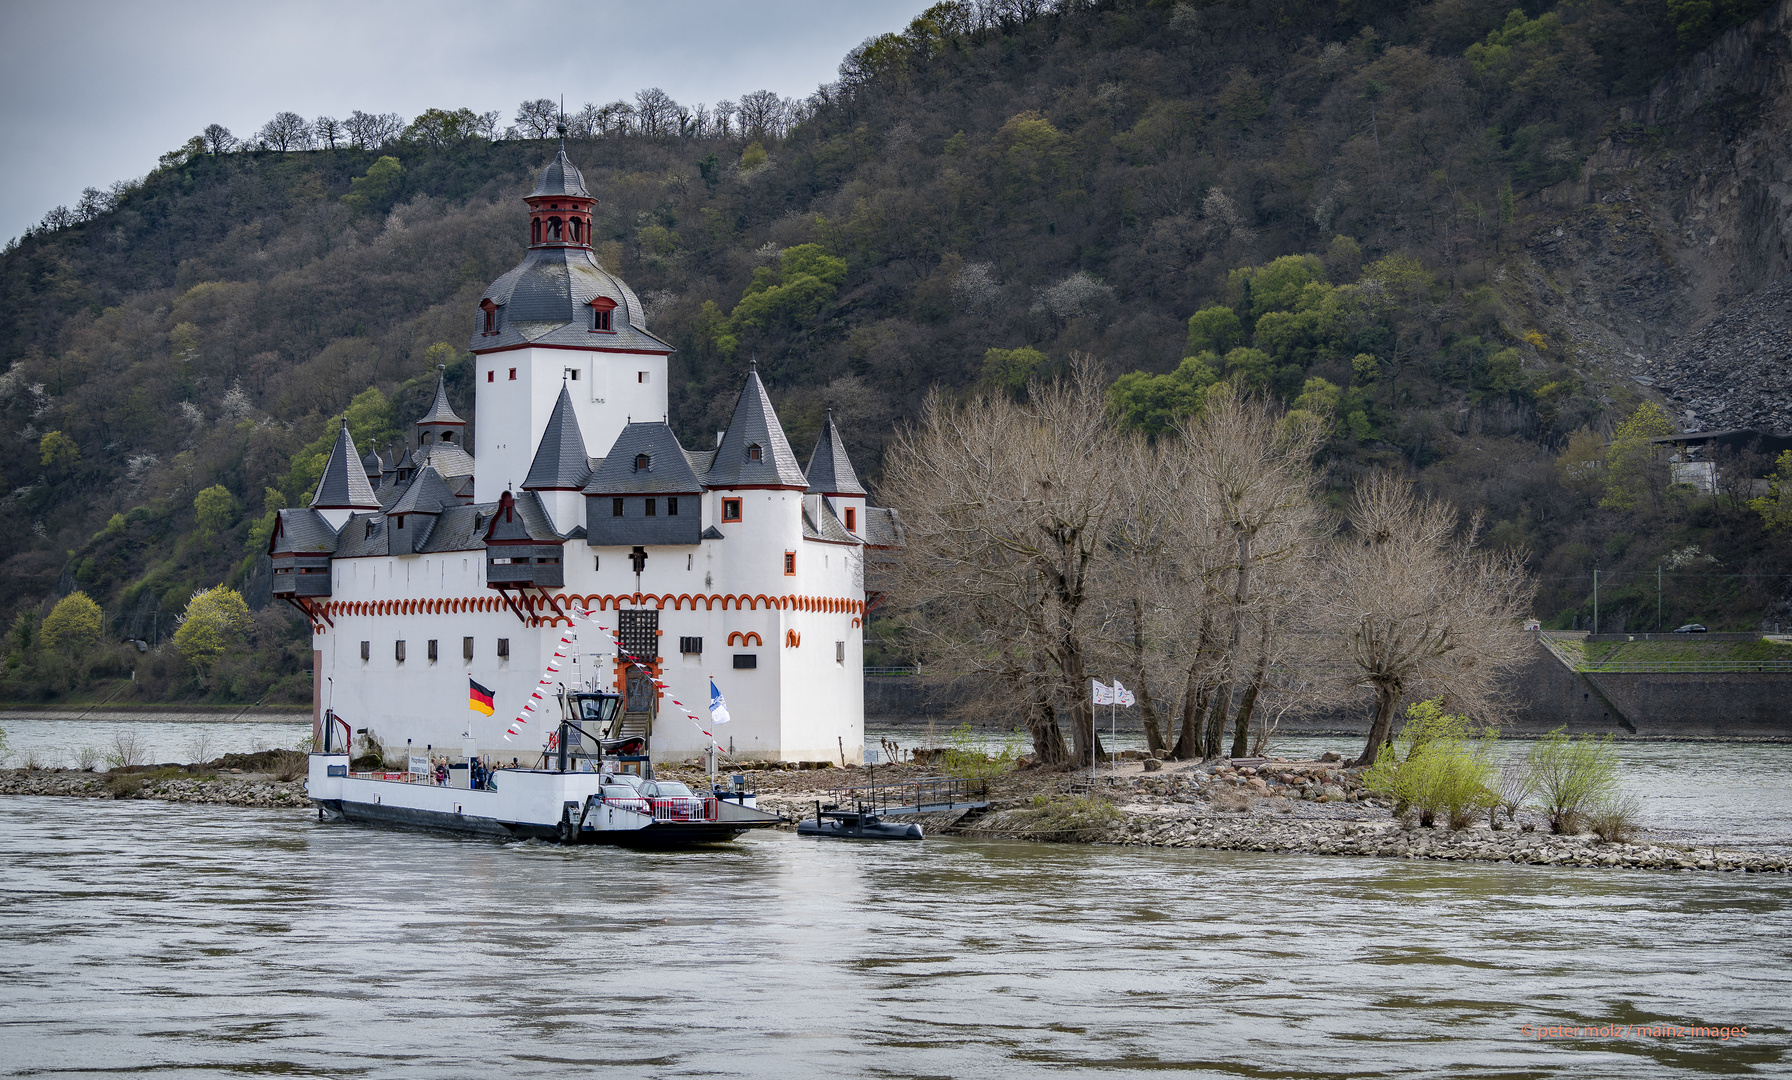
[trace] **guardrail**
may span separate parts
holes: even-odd
[[[1588,673],[1792,673],[1792,661],[1620,661],[1590,662],[1584,661],[1573,667],[1575,671]]]
[[[867,677],[880,676],[904,676],[919,675],[919,667],[867,667],[862,669],[863,675]]]
[[[1594,661],[1570,651],[1546,633],[1538,637],[1543,645],[1572,671],[1587,674],[1612,673],[1792,673],[1792,660],[1690,660],[1634,661],[1614,660]]]

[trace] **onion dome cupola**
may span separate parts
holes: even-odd
[[[524,200],[530,207],[530,244],[522,263],[493,282],[481,297],[469,350],[477,354],[532,345],[669,354],[674,348],[648,331],[646,315],[638,297],[623,281],[603,268],[590,247],[594,201],[563,148],[542,174],[535,188]]]
[[[357,511],[378,511],[382,508],[368,480],[367,473],[350,434],[346,417],[344,417],[335,442],[308,507],[323,514],[333,528],[340,528],[343,521]]]
[[[809,484],[791,448],[755,367],[751,367],[732,416],[717,449],[706,478],[706,486],[711,488],[776,487],[807,491]]]
[[[535,188],[524,200],[530,208],[531,224],[531,246],[590,246],[593,207],[596,201],[586,189],[581,175],[562,148],[543,172]]]

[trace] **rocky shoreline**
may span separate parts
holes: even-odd
[[[1362,796],[1358,776],[1334,762],[1269,762],[1259,766],[1188,767],[1178,772],[1145,772],[1151,763],[1124,763],[1124,771],[1091,784],[1087,775],[1035,771],[1005,774],[987,779],[989,808],[923,818],[929,834],[1127,846],[1631,869],[1792,873],[1792,856],[1655,842],[1607,843],[1592,835],[1557,836],[1521,815],[1520,826],[1494,830],[1484,821],[1462,831],[1415,827],[1395,820],[1388,808]],[[190,775],[176,765],[132,771],[94,774],[72,770],[0,770],[0,795],[159,800],[179,803],[260,808],[310,808],[303,780],[240,770]],[[761,807],[793,820],[811,813],[816,800],[868,780],[864,769],[762,770],[753,773]],[[905,766],[879,768],[879,783],[932,775],[928,770]],[[665,768],[661,774],[700,783],[703,776]]]

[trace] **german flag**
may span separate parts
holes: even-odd
[[[493,692],[469,677],[469,709],[491,716],[494,712]]]

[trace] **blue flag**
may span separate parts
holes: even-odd
[[[712,723],[717,724],[723,724],[729,722],[731,718],[724,697],[717,687],[712,676],[710,683],[710,703],[709,707]]]

